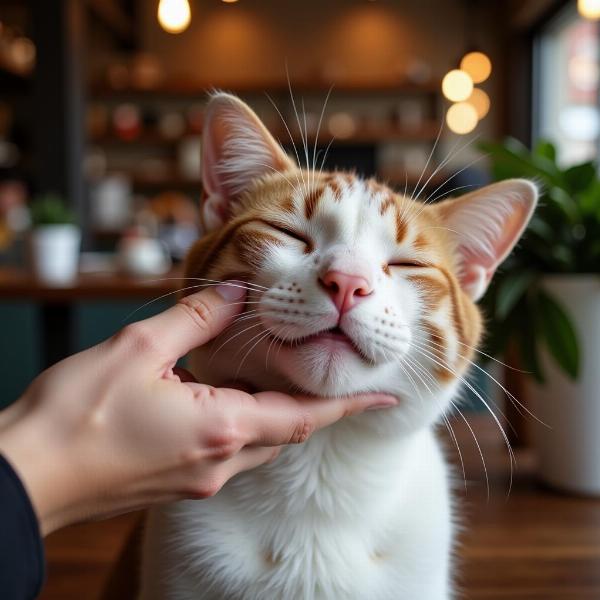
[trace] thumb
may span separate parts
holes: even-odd
[[[141,322],[145,325],[144,332],[153,338],[160,341],[160,345],[168,355],[175,360],[197,347],[202,345],[218,335],[232,321],[233,317],[243,310],[246,293],[246,286],[243,282],[235,281],[228,281],[221,284],[181,298],[175,306],[156,316]]]

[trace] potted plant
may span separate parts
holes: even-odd
[[[74,222],[74,215],[59,196],[48,194],[35,199],[31,206],[31,217],[33,228],[31,235],[31,250],[34,273],[41,280],[52,285],[65,285],[73,281],[77,275],[81,234],[79,227]]]
[[[515,140],[510,139],[501,144],[487,143],[480,145],[491,157],[494,178],[529,177],[539,184],[541,198],[527,234],[494,281],[484,301],[489,319],[488,351],[492,354],[510,354],[517,357],[520,366],[532,376],[527,386],[530,407],[536,418],[534,429],[541,478],[552,486],[581,493],[600,494],[600,307],[600,184],[595,163],[587,162],[563,169],[557,164],[555,147],[547,141],[539,141],[532,152]]]

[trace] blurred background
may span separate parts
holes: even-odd
[[[523,460],[523,496],[515,511],[487,508],[473,518],[480,525],[475,538],[466,541],[467,588],[472,598],[600,598],[600,523],[598,501],[564,500],[539,491],[534,480],[577,494],[600,495],[600,444],[595,429],[600,420],[598,353],[600,346],[600,191],[596,163],[599,135],[599,0],[320,0],[54,0],[50,1],[0,0],[0,407],[14,401],[38,372],[70,353],[104,339],[126,323],[165,309],[179,286],[180,262],[201,231],[199,224],[201,137],[207,92],[220,88],[243,96],[290,153],[306,139],[325,165],[379,177],[397,189],[432,202],[505,177],[526,176],[540,184],[543,198],[530,230],[483,300],[489,327],[485,350],[465,390],[467,418],[455,417],[458,441],[467,440],[467,472],[483,486],[482,466],[470,427],[475,422],[492,454],[490,476],[503,492],[509,476],[506,455],[493,459],[502,442],[484,402],[489,405]],[[104,529],[75,530],[51,546],[51,589],[46,598],[95,597],[131,522]],[[501,531],[513,532],[524,522],[537,524],[520,555],[507,548],[503,559],[484,553],[490,545],[503,546]],[[508,596],[480,573],[503,563],[517,585]],[[547,568],[559,568],[544,551],[547,542],[572,549],[573,555],[554,553],[563,570],[553,580]],[[574,516],[569,529],[556,531],[555,511]],[[96,554],[86,555],[86,536],[97,535]],[[536,427],[531,412],[548,426]]]

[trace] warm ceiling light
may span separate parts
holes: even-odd
[[[239,0],[221,0],[225,3],[235,3]]]
[[[188,0],[160,0],[157,14],[158,20],[162,28],[169,33],[177,34],[182,32],[189,26],[191,19],[191,15],[190,6]]]
[[[477,113],[477,116],[479,120],[483,119],[489,111],[491,102],[489,97],[487,93],[482,90],[478,88],[474,88],[472,93],[466,101],[466,102],[474,107]]]
[[[468,52],[462,59],[460,65],[460,69],[468,74],[474,83],[480,83],[486,80],[490,76],[492,69],[491,61],[487,55],[481,52]]]
[[[466,100],[472,92],[473,88],[473,82],[471,78],[466,72],[456,69],[455,69],[448,72],[443,79],[442,84],[442,92],[447,99],[456,102],[460,102]]]
[[[464,102],[460,102],[452,105],[448,110],[446,116],[446,121],[449,128],[452,132],[462,135],[469,133],[475,128],[478,122],[477,111],[470,103]]]
[[[578,0],[578,10],[581,16],[587,19],[596,20],[600,19],[600,0]]]

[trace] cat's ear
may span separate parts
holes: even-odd
[[[455,239],[458,251],[458,276],[464,291],[474,300],[478,300],[485,292],[496,269],[508,255],[522,234],[530,219],[537,203],[538,190],[529,180],[513,179],[490,185],[455,199],[443,201],[435,207],[444,222],[444,225]]]
[[[210,231],[220,226],[230,217],[232,207],[241,194],[249,188],[254,180],[264,175],[291,168],[293,164],[253,111],[244,102],[232,95],[224,93],[216,93],[210,100],[206,108],[202,140],[202,180],[205,200],[202,209],[202,214],[205,228]]]

